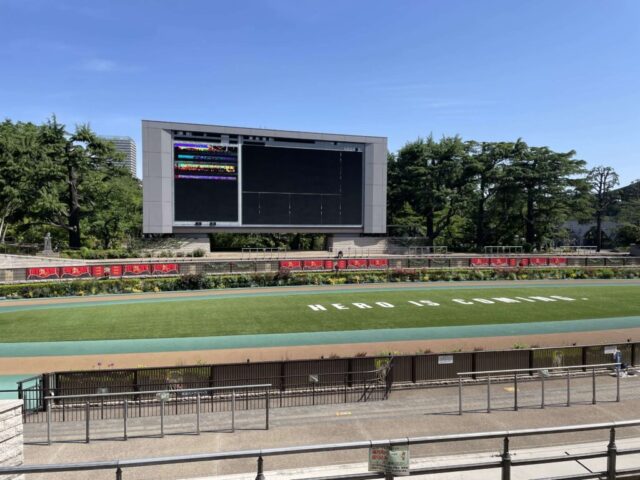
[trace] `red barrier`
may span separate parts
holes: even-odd
[[[496,267],[503,267],[508,266],[508,259],[505,257],[492,257],[490,260],[490,265]]]
[[[126,264],[124,267],[124,275],[145,275],[151,273],[151,269],[149,264]],[[113,270],[113,265],[111,268],[111,274],[115,276],[116,274]]]
[[[489,266],[489,258],[483,257],[473,257],[475,258],[471,258],[471,265],[474,266]]]
[[[27,268],[27,279],[31,280],[38,279],[59,278],[59,269],[56,267],[40,267],[36,268]]]
[[[536,266],[546,266],[548,261],[547,257],[530,257],[529,260],[531,265]]]
[[[347,261],[343,259],[342,259],[335,261],[335,267],[336,265],[338,269],[343,269],[347,268]]]
[[[161,264],[153,264],[152,266],[153,274],[179,274],[179,265],[176,263],[163,263]]]
[[[348,259],[347,262],[347,268],[359,269],[368,267],[367,266],[367,260],[363,259]]]
[[[322,260],[304,260],[303,265],[303,269],[308,270],[320,270],[325,269],[325,264],[326,262]]]
[[[123,269],[122,265],[112,265],[107,267],[109,272],[111,276],[122,276],[123,274]]]
[[[61,278],[74,278],[87,277],[91,277],[91,270],[89,266],[66,266],[61,268]]]
[[[301,269],[302,267],[302,262],[299,260],[289,260],[287,261],[280,261],[279,264],[279,268],[282,269]]]
[[[549,259],[549,264],[552,265],[559,266],[563,266],[567,265],[567,258],[565,257],[552,257],[550,258]]]
[[[519,265],[525,267],[529,265],[529,259],[527,258],[521,258],[519,262]]]
[[[329,270],[333,270],[334,268],[334,264],[332,260],[325,260],[324,263],[324,268]]]
[[[386,268],[388,265],[388,259],[370,259],[368,262],[368,266],[371,268]]]

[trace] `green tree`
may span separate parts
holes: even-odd
[[[86,125],[78,125],[73,134],[68,134],[63,126],[54,117],[41,127],[40,142],[44,155],[40,158],[32,180],[32,200],[30,206],[31,225],[43,224],[59,228],[68,232],[68,243],[71,248],[79,248],[82,244],[81,226],[83,218],[92,212],[92,207],[99,193],[96,187],[96,181],[123,174],[123,169],[118,166],[121,156],[115,150],[113,144],[100,138]]]
[[[38,127],[30,123],[12,123],[9,119],[0,124],[0,242],[4,242],[10,225],[15,222],[19,222],[25,213],[25,208],[29,201],[29,183],[32,173],[32,166],[36,157],[41,153],[37,141]]]
[[[464,160],[467,154],[468,146],[458,137],[444,137],[437,142],[430,135],[426,140],[422,139],[406,144],[389,163],[389,178],[388,201],[392,224],[407,222],[400,217],[404,212],[413,218],[417,214],[423,219],[417,227],[423,226],[428,244],[432,245],[438,237],[449,230],[458,214],[462,214],[468,183],[464,177]]]
[[[523,142],[518,142],[512,161],[505,173],[505,181],[512,181],[516,189],[510,188],[512,199],[523,223],[525,243],[540,248],[554,236],[563,222],[570,216],[574,205],[583,190],[585,161],[574,159],[575,151],[561,153],[552,151],[547,147],[529,147]]]
[[[592,194],[593,210],[595,216],[596,222],[595,236],[597,251],[600,251],[602,247],[602,221],[608,208],[616,201],[616,196],[613,191],[620,181],[618,175],[612,167],[604,166],[597,166],[590,170],[588,174],[587,179]]]
[[[93,187],[94,194],[90,200],[90,210],[86,212],[85,218],[88,232],[100,241],[102,248],[107,249],[112,248],[115,244],[126,240],[131,246],[132,240],[141,236],[142,201],[142,189],[139,181],[125,171],[121,175],[113,176],[93,177]]]

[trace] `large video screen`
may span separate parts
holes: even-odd
[[[363,152],[280,147],[259,145],[243,145],[242,150],[242,225],[362,225]]]
[[[238,222],[238,147],[201,143],[176,143],[174,145],[174,201],[175,205],[174,220],[178,222],[234,222]]]

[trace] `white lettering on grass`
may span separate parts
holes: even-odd
[[[520,297],[515,297],[515,299],[532,303],[535,303],[535,300],[529,299],[530,298]]]
[[[557,301],[555,299],[541,296],[530,296],[529,298],[536,300],[538,300],[544,302],[553,302]]]
[[[520,303],[520,301],[513,299],[505,297],[493,297],[492,299],[499,302],[506,303]]]
[[[334,303],[336,304],[331,304],[333,307],[339,310],[345,310],[349,309],[349,308],[339,303]]]
[[[365,303],[353,303],[354,306],[360,309],[369,309],[373,308],[373,307]]]
[[[308,305],[309,308],[313,311],[326,311],[326,309],[324,306],[317,304],[313,304],[315,305]]]
[[[384,308],[394,308],[394,305],[386,302],[375,302],[376,304],[377,305]]]
[[[467,305],[473,305],[473,302],[469,302],[462,299],[452,299],[452,301],[460,304]]]
[[[440,304],[429,300],[420,300],[421,303],[428,306],[432,306],[436,307],[441,305]]]
[[[482,298],[475,298],[472,300],[478,303],[487,304],[493,304],[496,302]]]
[[[408,301],[408,303],[412,304],[419,307],[422,307],[425,306],[420,303],[415,301]]]
[[[561,296],[557,295],[551,295],[550,297],[555,299],[567,301],[575,301],[575,299],[568,297]]]

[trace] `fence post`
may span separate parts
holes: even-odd
[[[462,378],[463,377],[459,376],[458,388],[459,406],[459,415],[462,415],[463,410],[462,407]]]
[[[201,400],[200,394],[198,391],[196,398],[196,406],[197,410],[196,421],[196,432],[199,436],[200,432],[200,420]]]
[[[511,480],[511,456],[509,450],[509,438],[505,436],[503,444],[504,448],[503,449],[501,467],[501,480]]]
[[[491,377],[489,374],[487,377],[487,413],[491,413]]]
[[[47,408],[46,412],[47,424],[47,444],[51,446],[51,401],[47,401]]]
[[[236,401],[235,396],[235,390],[232,390],[232,432],[235,432],[235,405]]]
[[[618,365],[616,368],[616,402],[620,402],[620,369]]]
[[[514,376],[514,410],[517,411],[518,411],[518,388],[517,377],[517,373],[515,373]]]
[[[269,423],[270,403],[270,396],[269,387],[267,387],[266,392],[266,420],[265,418],[266,426],[265,430],[269,430]]]
[[[88,443],[90,442],[90,404],[88,400],[85,405],[86,428],[86,438],[85,442]]]
[[[120,467],[117,467],[116,472],[116,480],[122,480],[122,471]]]
[[[127,429],[128,408],[128,400],[125,396],[123,404],[123,424],[124,440],[128,440]]]
[[[566,376],[567,384],[567,401],[566,406],[569,407],[570,405],[570,371],[571,370],[567,369],[567,378]]]
[[[545,409],[545,375],[540,370],[541,386],[541,409]]]
[[[257,462],[257,473],[256,480],[265,480],[265,478],[263,472],[263,460],[262,456],[259,456]]]
[[[616,480],[616,469],[617,449],[615,441],[615,429],[613,426],[610,430],[610,441],[607,447],[607,480]]]
[[[161,426],[161,438],[165,437],[164,436],[164,419],[165,401],[164,396],[161,400],[161,406],[160,404],[161,410],[160,414]]]
[[[596,405],[596,381],[595,368],[592,368],[592,404]]]

